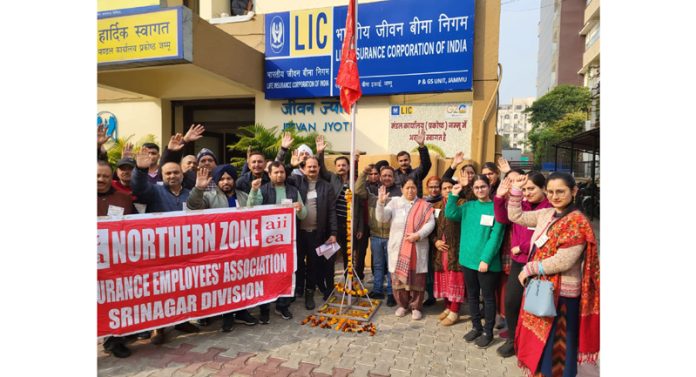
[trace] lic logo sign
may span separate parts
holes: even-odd
[[[406,106],[392,105],[391,108],[391,115],[394,116],[405,115],[409,115],[414,113],[414,109],[413,106]]]
[[[285,25],[283,20],[280,16],[275,16],[272,20],[270,26],[270,45],[273,52],[278,54],[282,51],[285,44]]]

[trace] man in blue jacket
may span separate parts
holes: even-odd
[[[150,165],[150,158],[146,150],[142,149],[136,154],[136,168],[133,175],[131,185],[133,190],[133,194],[138,197],[139,202],[146,204],[146,213],[165,212],[179,211],[183,210],[191,191],[182,186],[183,178],[182,170],[179,164],[174,162],[168,162],[162,165],[160,169],[163,181],[161,185],[151,183],[148,178],[148,169]],[[177,330],[188,333],[196,332],[200,331],[198,327],[188,322],[184,322],[173,326]],[[153,344],[161,344],[165,342],[165,337],[164,328],[155,330],[155,334],[151,340]]]

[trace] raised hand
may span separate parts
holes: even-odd
[[[527,179],[527,175],[520,175],[516,177],[512,183],[512,187],[513,186],[518,189],[521,190],[523,186],[527,183],[528,177]]]
[[[291,160],[290,162],[291,166],[296,167],[298,167],[300,163],[299,153],[300,152],[296,149],[292,151],[291,156]]]
[[[180,132],[176,134],[171,136],[167,148],[172,151],[177,152],[175,151],[180,151],[184,146],[183,136]]]
[[[505,174],[509,172],[511,169],[511,168],[508,162],[504,157],[500,156],[497,161],[497,165],[501,173]]]
[[[382,204],[386,204],[387,200],[389,199],[389,194],[387,191],[385,186],[380,186],[378,190],[378,202]]]
[[[512,186],[512,181],[511,177],[506,177],[500,184],[497,190],[496,195],[496,196],[500,198],[504,198],[508,193]]]
[[[464,152],[462,151],[460,151],[456,153],[453,159],[451,166],[452,169],[454,169],[460,164],[464,161]]]
[[[317,154],[321,153],[325,150],[326,146],[325,139],[323,135],[318,135],[315,140]]]
[[[414,139],[418,144],[420,148],[421,147],[424,146],[425,136],[426,136],[425,129],[421,128],[418,133]]]
[[[133,151],[134,145],[131,143],[125,143],[122,150],[121,158],[133,158]]]
[[[284,133],[283,133],[281,141],[281,147],[285,149],[289,149],[292,144],[293,140],[294,140],[291,133],[290,132],[286,132]]]
[[[192,124],[188,131],[186,133],[183,137],[183,142],[186,143],[192,142],[197,140],[201,138],[202,137],[205,130],[204,126],[200,124],[196,125]]]
[[[256,191],[257,190],[261,187],[262,182],[262,178],[257,178],[252,181],[251,184],[252,189]]]
[[[200,190],[205,190],[208,186],[212,180],[212,177],[209,176],[209,170],[206,168],[202,167],[197,170],[195,187]]]
[[[106,135],[107,129],[108,128],[104,125],[99,125],[97,128],[97,143],[98,147],[99,147],[106,143],[111,137]]]
[[[148,153],[141,148],[136,155],[136,165],[137,167],[142,169],[149,168],[150,164],[150,159]]]
[[[455,184],[450,192],[453,195],[458,196],[461,191],[462,191],[463,187],[460,183],[456,183],[458,184]]]

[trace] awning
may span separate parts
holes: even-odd
[[[108,88],[115,88],[158,98],[171,99],[252,97],[258,92],[263,91],[263,81],[264,55],[260,52],[196,15],[186,7],[164,8],[157,12],[177,9],[182,16],[176,29],[171,24],[171,33],[177,33],[172,38],[171,46],[178,45],[184,51],[172,59],[162,58],[158,61],[151,59],[112,61],[98,65],[97,85]],[[118,53],[132,47],[134,55],[136,50],[133,45],[139,41],[135,31],[143,25],[133,26],[124,34],[132,40],[130,44],[123,42],[110,52]],[[107,31],[110,25],[127,25],[126,20],[113,19],[101,20],[104,24],[100,32],[107,43],[110,36]],[[152,43],[148,45],[159,49],[159,44]],[[155,20],[156,14],[151,17],[146,13],[142,15]],[[102,48],[101,52],[109,52]]]
[[[589,153],[599,153],[600,147],[600,128],[595,128],[578,134],[577,134],[554,145],[555,148],[565,149],[573,151],[579,151]]]

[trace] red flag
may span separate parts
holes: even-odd
[[[341,87],[340,92],[340,103],[345,111],[350,115],[350,109],[352,104],[358,101],[362,94],[359,77],[355,47],[355,0],[350,0],[346,19],[345,32],[345,37],[343,43],[341,61],[336,81],[336,84]]]

